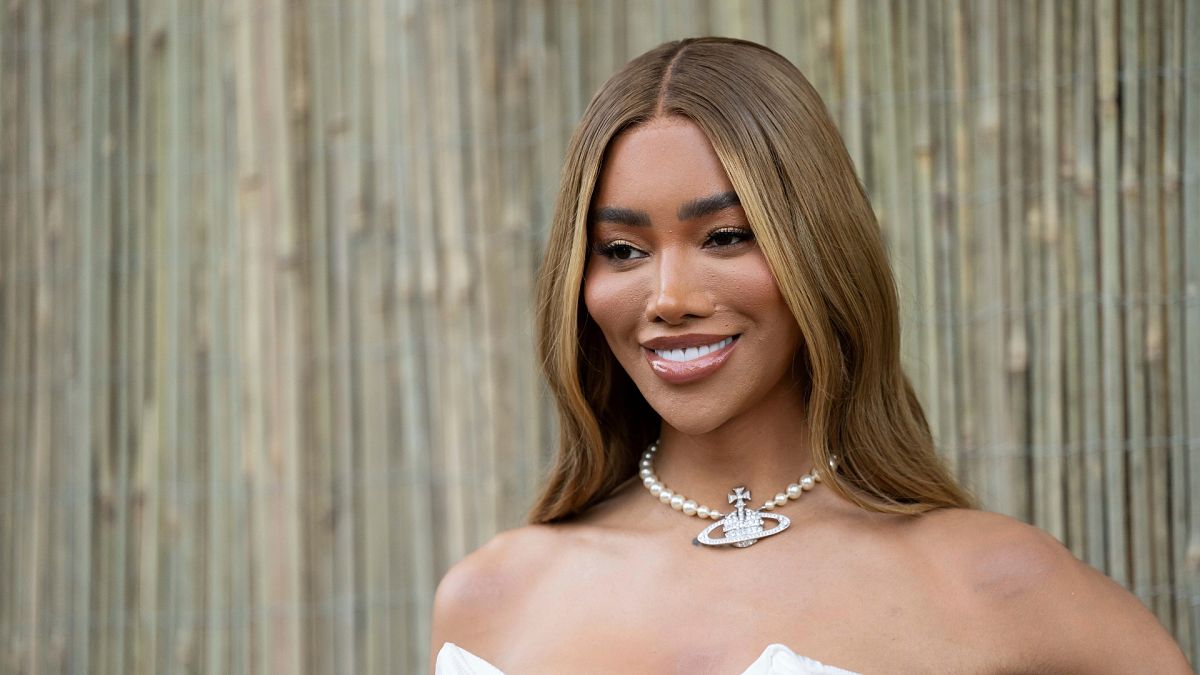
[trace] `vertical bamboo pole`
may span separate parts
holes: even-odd
[[[1063,307],[1060,280],[1061,221],[1059,203],[1059,89],[1056,85],[1060,46],[1058,17],[1053,0],[1043,0],[1029,18],[1037,20],[1038,57],[1037,70],[1039,114],[1037,127],[1039,198],[1036,208],[1038,227],[1033,246],[1041,275],[1040,293],[1030,295],[1038,300],[1046,310],[1037,333],[1037,351],[1034,412],[1039,418],[1038,431],[1034,438],[1033,482],[1035,523],[1066,544],[1068,540],[1064,488],[1064,464],[1067,438],[1064,433],[1063,376]]]
[[[321,186],[323,225],[313,236],[318,244],[314,255],[326,257],[329,306],[325,320],[330,323],[326,367],[330,370],[332,471],[334,564],[332,628],[335,632],[335,660],[338,672],[358,672],[361,659],[354,620],[361,581],[356,566],[359,549],[359,516],[355,505],[357,445],[353,425],[353,370],[349,364],[354,355],[352,339],[351,265],[350,236],[360,196],[360,169],[349,132],[357,119],[352,108],[360,92],[345,63],[343,15],[338,6],[315,3],[311,20],[315,67],[313,141],[322,154],[322,171],[314,181]]]
[[[335,407],[338,390],[334,369],[335,300],[332,291],[333,266],[330,245],[328,153],[325,136],[335,84],[331,84],[330,61],[323,49],[331,23],[325,3],[296,4],[292,19],[297,42],[295,68],[303,83],[292,92],[297,137],[304,140],[296,145],[308,170],[297,175],[297,193],[307,196],[296,211],[297,223],[307,234],[303,256],[308,260],[309,288],[306,329],[311,359],[306,363],[307,409],[304,432],[312,451],[306,453],[304,472],[307,487],[305,546],[306,561],[305,587],[312,605],[320,609],[308,616],[304,661],[315,672],[340,672],[353,666],[348,622],[343,620],[345,596],[339,594],[340,571],[346,552],[341,546],[343,532],[352,515],[341,511],[342,493],[336,467],[340,455],[351,450],[342,444]]]
[[[1187,420],[1185,431],[1190,456],[1194,457],[1200,442],[1200,360],[1200,261],[1188,252],[1200,251],[1200,136],[1200,78],[1195,75],[1200,69],[1200,48],[1196,44],[1195,36],[1200,35],[1200,9],[1194,1],[1185,4],[1184,35],[1193,37],[1184,46],[1184,77],[1182,139],[1183,172],[1182,197],[1183,230],[1179,250],[1184,252],[1182,263],[1184,302],[1182,312],[1183,330],[1185,338],[1183,372],[1189,374],[1185,384],[1187,407],[1183,418]],[[1192,499],[1189,504],[1188,520],[1191,526],[1188,549],[1188,562],[1183,586],[1194,599],[1200,591],[1200,500]],[[1200,643],[1200,604],[1193,599],[1190,610],[1191,643],[1195,659]],[[1200,462],[1189,463],[1188,495],[1200,495]]]
[[[30,49],[26,85],[25,111],[29,132],[26,149],[29,174],[33,177],[24,219],[31,234],[36,273],[32,295],[28,353],[32,363],[30,378],[32,385],[29,435],[27,445],[31,458],[22,480],[25,487],[27,523],[19,535],[26,544],[24,564],[18,567],[18,587],[25,602],[21,613],[27,620],[26,649],[19,661],[24,669],[35,675],[43,671],[41,626],[44,620],[41,600],[45,570],[44,549],[46,536],[45,485],[51,451],[49,382],[53,376],[51,355],[47,353],[46,334],[54,300],[47,275],[50,264],[47,235],[47,217],[43,193],[48,169],[42,141],[45,137],[44,83],[46,78],[41,57],[43,50],[43,15],[41,6],[35,4],[29,8],[27,31]]]
[[[1085,420],[1087,416],[1083,403],[1082,321],[1084,305],[1079,272],[1079,226],[1078,211],[1081,200],[1077,185],[1078,146],[1075,141],[1078,135],[1075,129],[1077,100],[1084,94],[1062,84],[1070,73],[1074,73],[1080,35],[1077,17],[1077,5],[1057,2],[1061,39],[1057,57],[1058,67],[1054,85],[1059,100],[1057,108],[1060,128],[1058,181],[1059,185],[1061,233],[1057,255],[1061,262],[1060,285],[1063,290],[1065,399],[1067,439],[1071,439],[1067,447],[1067,497],[1068,545],[1077,557],[1090,561],[1087,551],[1088,540],[1086,490],[1089,455],[1086,439]]]
[[[80,300],[75,290],[77,282],[68,270],[79,269],[79,241],[70,225],[78,222],[80,164],[77,150],[79,141],[74,121],[77,114],[79,85],[75,54],[65,49],[51,48],[46,55],[48,81],[62,83],[66,86],[49,87],[47,93],[47,179],[44,183],[48,231],[51,246],[48,272],[55,306],[44,341],[50,352],[53,365],[47,385],[50,390],[50,448],[46,488],[46,589],[41,601],[46,610],[44,667],[47,672],[66,672],[68,662],[67,647],[71,616],[69,563],[71,552],[72,507],[77,500],[67,490],[70,468],[82,462],[72,456],[74,429],[78,428],[75,408],[77,360],[73,347]],[[46,38],[49,45],[57,45],[78,34],[74,7],[64,6],[47,16]]]
[[[431,177],[430,120],[424,98],[414,94],[427,88],[423,15],[419,13],[415,0],[406,0],[398,10],[401,28],[399,82],[398,92],[410,92],[402,97],[402,139],[399,168],[404,179],[399,182],[400,225],[399,266],[400,369],[402,414],[402,463],[405,474],[414,480],[402,493],[400,503],[416,522],[434,523],[433,458],[439,448],[429,398],[419,393],[431,389],[429,364],[425,358],[436,327],[432,314],[436,291],[435,268],[426,255],[426,242],[431,241],[433,215]],[[418,654],[424,668],[429,658],[429,620],[438,559],[434,541],[428,546],[405,546],[406,588],[412,589],[418,619],[404,632],[409,635],[410,655]]]
[[[937,198],[934,181],[935,161],[938,150],[935,142],[938,105],[933,94],[933,63],[930,57],[930,3],[905,3],[900,6],[903,17],[902,30],[908,37],[903,57],[908,69],[908,103],[912,133],[911,161],[913,202],[911,235],[913,239],[913,283],[920,300],[914,309],[913,321],[918,331],[909,337],[913,372],[923,394],[926,414],[936,447],[942,456],[946,456],[944,443],[953,438],[946,436],[942,380],[939,376],[939,343],[942,333],[938,277],[940,258],[936,247],[937,229],[936,214]]]
[[[137,324],[141,277],[136,266],[139,257],[138,240],[133,223],[135,188],[133,177],[140,164],[137,160],[135,142],[136,105],[130,100],[136,51],[132,41],[133,29],[128,5],[115,2],[111,21],[115,56],[112,68],[112,96],[116,106],[115,155],[113,174],[119,177],[115,192],[117,233],[113,247],[120,253],[116,286],[121,289],[116,320],[117,374],[126,385],[117,387],[116,422],[113,433],[113,453],[116,457],[114,501],[116,508],[111,576],[112,585],[107,625],[115,627],[109,641],[114,647],[111,657],[109,673],[126,673],[134,659],[133,644],[136,630],[127,630],[132,609],[129,602],[130,584],[127,574],[132,558],[132,536],[139,507],[131,484],[134,449],[135,417],[141,391],[140,380],[133,371],[134,355],[141,353],[141,332]]]
[[[969,467],[963,454],[964,434],[959,403],[963,382],[959,366],[961,345],[957,339],[961,318],[957,290],[954,281],[956,259],[954,254],[955,238],[954,221],[957,209],[953,191],[954,183],[955,138],[952,131],[952,117],[951,96],[935,96],[933,127],[936,150],[934,165],[934,236],[938,317],[937,324],[937,367],[943,382],[936,405],[940,408],[942,455],[957,478],[973,491],[978,488],[968,478]],[[938,41],[930,56],[931,92],[946,92],[951,86],[949,67],[954,44],[949,34],[952,18],[947,6],[939,3],[931,8],[929,32]]]
[[[356,370],[356,425],[362,453],[359,503],[362,513],[363,542],[361,550],[363,623],[363,673],[392,673],[398,668],[390,662],[389,647],[395,633],[392,616],[395,606],[389,593],[390,549],[389,523],[395,524],[388,498],[393,485],[388,454],[390,440],[386,423],[388,399],[386,376],[390,344],[386,329],[385,291],[383,285],[386,247],[384,231],[388,186],[378,181],[381,167],[372,149],[390,147],[375,118],[388,113],[378,105],[388,84],[377,75],[382,68],[385,22],[379,4],[347,6],[353,38],[348,41],[352,76],[363,80],[363,94],[353,131],[355,147],[362,148],[363,193],[357,216],[354,310],[359,357],[349,364]],[[404,531],[419,531],[419,523],[404,523]]]
[[[215,141],[209,144],[211,157],[205,177],[209,181],[206,206],[212,220],[212,234],[207,240],[204,255],[210,262],[205,287],[212,300],[206,309],[212,342],[204,375],[208,383],[205,406],[208,412],[209,430],[204,450],[209,462],[205,492],[207,509],[205,567],[207,573],[204,603],[206,615],[204,673],[215,675],[232,671],[232,613],[230,536],[230,490],[233,480],[232,457],[236,451],[234,437],[230,432],[230,420],[237,396],[230,392],[232,380],[230,366],[233,360],[229,327],[232,319],[232,246],[236,225],[227,182],[219,178],[233,173],[225,144],[214,140],[229,137],[231,131],[226,124],[228,102],[225,88],[229,34],[227,9],[206,4],[203,23],[206,36],[203,74],[206,97],[204,104],[205,136]]]
[[[471,484],[474,477],[471,471],[476,449],[469,432],[476,424],[473,395],[465,388],[477,366],[477,356],[474,352],[471,290],[475,277],[470,260],[463,208],[459,194],[464,174],[460,139],[462,110],[452,96],[459,62],[449,9],[441,7],[431,11],[429,29],[429,54],[437,59],[439,66],[433,70],[433,95],[431,99],[433,142],[438,151],[433,154],[434,188],[438,230],[435,250],[439,265],[438,315],[443,348],[454,357],[436,360],[445,386],[437,395],[436,422],[440,428],[445,475],[449,480],[442,507],[447,518],[443,532],[445,552],[449,560],[458,560],[477,544],[476,525],[470,522],[464,492]]]
[[[519,331],[513,348],[521,350],[530,366],[520,370],[518,383],[521,433],[525,446],[515,470],[519,473],[514,479],[521,500],[515,507],[524,513],[532,504],[543,467],[548,465],[556,441],[552,426],[555,418],[549,412],[549,402],[535,362],[533,295],[533,275],[549,229],[556,183],[552,183],[540,194],[535,186],[536,174],[523,168],[523,145],[507,146],[501,161],[504,199],[507,204],[506,215],[514,231],[519,233],[512,263],[514,270],[520,270],[514,293],[525,299],[525,311],[513,318],[524,327]],[[502,100],[503,110],[500,132],[505,138],[517,138],[521,129],[535,126],[535,109],[527,103],[530,93],[528,54],[517,52],[504,72]],[[589,87],[575,90],[579,99],[570,104],[571,114],[567,117],[557,136],[545,139],[543,147],[551,146],[560,164],[565,153],[566,139],[578,121],[594,89]],[[580,79],[586,82],[594,71],[587,70],[589,63],[614,58],[608,46],[597,41],[580,41],[571,45],[581,66]],[[595,5],[580,13],[578,31],[579,35],[595,35],[596,31],[611,30],[611,23],[599,25]],[[523,40],[529,22],[519,10],[513,22],[516,39]]]
[[[892,265],[897,278],[901,317],[901,351],[906,373],[926,406],[934,400],[929,397],[930,386],[923,347],[928,344],[931,325],[923,320],[924,309],[932,306],[931,288],[922,285],[921,269],[924,262],[920,254],[921,237],[928,233],[924,228],[928,223],[920,220],[917,213],[917,195],[914,177],[921,161],[916,148],[919,123],[914,114],[916,99],[913,92],[916,70],[911,55],[910,17],[913,5],[898,3],[894,16],[887,5],[881,6],[881,28],[893,45],[884,57],[897,64],[893,75],[884,86],[888,94],[879,102],[884,108],[883,113],[889,117],[889,98],[895,111],[894,140],[884,146],[884,173],[893,186],[891,209],[895,212],[891,248],[894,252]]]
[[[1180,248],[1183,219],[1182,151],[1184,98],[1181,75],[1185,61],[1184,37],[1186,33],[1184,5],[1176,0],[1167,0],[1164,5],[1163,36],[1163,93],[1162,97],[1163,143],[1161,193],[1163,220],[1163,261],[1165,297],[1171,301],[1165,316],[1167,388],[1171,474],[1170,485],[1171,556],[1176,593],[1172,596],[1175,632],[1183,650],[1195,662],[1199,650],[1193,638],[1191,567],[1190,479],[1189,472],[1192,462],[1187,433],[1184,341],[1183,304],[1184,295],[1182,254]]]
[[[1118,83],[1120,98],[1119,233],[1120,297],[1124,299],[1122,342],[1121,357],[1125,385],[1124,400],[1120,402],[1127,425],[1125,432],[1125,460],[1127,464],[1129,523],[1127,552],[1132,563],[1128,573],[1133,592],[1150,608],[1153,602],[1151,567],[1152,528],[1149,518],[1148,459],[1144,366],[1145,344],[1146,287],[1141,261],[1143,232],[1147,227],[1142,218],[1142,187],[1140,133],[1141,82],[1138,74],[1141,62],[1139,51],[1140,7],[1137,0],[1127,0],[1120,5],[1118,45],[1120,50]]]
[[[473,519],[479,524],[478,541],[488,539],[501,529],[502,486],[500,479],[501,468],[513,465],[516,458],[506,448],[520,447],[511,427],[517,412],[509,407],[513,397],[502,389],[513,380],[509,364],[517,361],[523,354],[507,354],[505,337],[519,328],[508,323],[515,310],[512,282],[521,273],[508,267],[509,256],[495,256],[496,249],[511,250],[516,232],[502,215],[496,216],[496,205],[500,204],[498,146],[500,133],[495,104],[501,94],[498,79],[493,6],[489,2],[466,7],[464,21],[476,39],[468,43],[465,58],[470,76],[467,90],[469,155],[466,159],[470,170],[468,227],[475,267],[479,270],[479,322],[476,330],[478,351],[483,355],[478,365],[479,377],[487,386],[477,388],[480,414],[477,427],[479,453],[475,468],[477,472],[469,498],[474,504]],[[564,54],[573,47],[559,33],[559,20],[546,28],[553,34],[554,58],[559,81],[575,80],[578,74],[563,71],[570,61]],[[547,136],[556,133],[568,104],[564,101],[557,117],[545,127]],[[557,93],[561,99],[565,90],[560,87]]]
[[[1082,3],[1076,9],[1076,75],[1078,83],[1074,105],[1074,133],[1076,194],[1075,227],[1078,265],[1076,269],[1079,307],[1081,384],[1079,405],[1083,414],[1084,498],[1086,549],[1085,562],[1102,571],[1108,571],[1104,503],[1104,449],[1102,432],[1101,369],[1097,278],[1098,246],[1094,235],[1097,220],[1094,133],[1096,67],[1093,61],[1095,9],[1090,3]]]
[[[13,114],[20,87],[11,64],[20,52],[11,45],[9,38],[14,30],[13,11],[0,12],[0,87],[7,95],[0,98],[0,271],[0,314],[0,399],[0,447],[16,447],[15,430],[19,388],[14,357],[15,327],[18,323],[15,298],[17,261],[16,212],[18,173],[15,166],[15,142],[17,121]],[[18,453],[0,453],[0,662],[14,663],[18,660],[12,648],[16,641],[13,598],[16,539],[15,532],[18,525],[15,476],[15,467],[19,459]]]
[[[1118,194],[1116,73],[1118,44],[1116,7],[1112,0],[1101,0],[1094,8],[1096,51],[1096,109],[1098,148],[1097,166],[1099,186],[1099,276],[1100,344],[1102,420],[1102,443],[1104,462],[1104,502],[1099,506],[1105,510],[1105,539],[1108,566],[1105,571],[1117,582],[1128,588],[1130,584],[1126,529],[1126,432],[1121,410],[1124,382],[1122,370],[1120,316],[1117,301],[1121,293],[1119,198]]]
[[[1162,121],[1162,68],[1164,27],[1160,18],[1164,5],[1158,2],[1142,3],[1142,35],[1156,38],[1142,40],[1142,52],[1147,64],[1138,78],[1145,91],[1141,133],[1141,180],[1144,198],[1140,216],[1146,223],[1141,263],[1145,271],[1146,323],[1144,329],[1146,372],[1146,432],[1149,439],[1149,526],[1151,530],[1151,557],[1147,562],[1152,564],[1153,610],[1167,630],[1174,631],[1175,619],[1172,609],[1172,580],[1170,546],[1170,504],[1168,462],[1169,404],[1165,363],[1165,311],[1166,283],[1161,193]]]
[[[956,413],[961,421],[959,447],[967,474],[967,485],[974,489],[988,508],[995,508],[981,465],[981,444],[984,431],[980,429],[977,412],[980,374],[971,365],[981,361],[972,333],[978,292],[973,274],[974,269],[971,251],[977,237],[971,198],[977,184],[970,140],[975,133],[971,127],[969,86],[972,76],[969,70],[968,44],[971,38],[968,34],[968,21],[963,3],[954,2],[946,30],[951,33],[951,84],[952,88],[951,117],[952,131],[954,212],[954,277],[950,280],[956,289],[955,368],[961,383]]]
[[[1000,3],[996,6],[997,28],[993,50],[996,55],[995,80],[991,93],[983,92],[983,97],[995,99],[998,130],[998,153],[994,188],[987,190],[997,200],[991,211],[999,214],[998,243],[1003,258],[996,271],[1003,301],[999,314],[1003,342],[999,348],[1003,353],[1003,376],[997,386],[1008,413],[1003,434],[1005,441],[997,448],[995,460],[1013,482],[1006,488],[1002,482],[998,489],[1006,493],[1007,513],[1025,521],[1031,521],[1028,443],[1032,436],[1029,419],[1037,416],[1024,414],[1030,409],[1031,371],[1028,333],[1036,331],[1042,318],[1035,303],[1031,308],[1031,298],[1035,298],[1038,285],[1035,262],[1027,253],[1030,228],[1026,179],[1030,175],[1024,145],[1027,127],[1037,125],[1036,112],[1024,113],[1026,109],[1036,111],[1026,100],[1026,59],[1032,60],[1035,49],[1030,43],[1032,37],[1023,30],[1022,18],[1028,11],[1026,4]]]
[[[860,63],[859,24],[859,0],[846,0],[838,5],[838,19],[835,31],[834,50],[839,58],[840,68],[835,77],[842,83],[841,94],[837,107],[839,112],[838,125],[850,156],[860,176],[866,176],[867,169],[863,136],[863,118],[864,96]]]
[[[0,89],[7,94],[0,98],[0,271],[0,379],[0,447],[22,447],[18,434],[23,412],[20,408],[26,388],[18,371],[17,349],[21,342],[20,328],[24,323],[19,311],[21,280],[27,274],[18,252],[21,242],[19,212],[21,173],[17,170],[19,153],[18,134],[22,88],[18,73],[25,72],[20,63],[22,40],[12,41],[9,37],[18,33],[18,8],[0,12]],[[0,663],[18,664],[20,660],[18,614],[19,604],[16,573],[19,566],[19,532],[22,526],[19,476],[22,453],[0,452]]]
[[[100,671],[104,664],[95,662],[100,640],[93,640],[102,605],[93,601],[93,594],[100,595],[95,582],[103,569],[103,560],[96,554],[97,533],[110,513],[111,493],[102,488],[110,412],[109,397],[95,394],[108,383],[108,331],[104,323],[109,316],[109,286],[107,233],[111,229],[108,172],[95,170],[103,165],[108,146],[108,107],[99,92],[107,80],[108,44],[104,13],[96,6],[85,11],[82,32],[84,36],[81,96],[78,106],[85,118],[81,145],[84,157],[81,173],[79,222],[80,259],[77,295],[80,299],[78,347],[77,420],[82,420],[73,444],[76,464],[71,481],[71,492],[78,495],[96,495],[97,499],[79,498],[72,519],[76,527],[71,559],[73,596],[70,633],[70,672],[78,674]],[[0,422],[0,445],[4,444],[3,426]]]
[[[189,609],[183,598],[184,557],[189,540],[184,534],[179,493],[181,453],[185,448],[181,415],[185,401],[181,384],[187,331],[184,327],[184,275],[188,266],[184,239],[186,211],[184,182],[190,172],[185,160],[186,129],[189,103],[184,85],[190,70],[180,4],[171,4],[157,27],[164,52],[161,63],[163,100],[154,107],[161,121],[161,138],[154,139],[161,149],[160,159],[168,173],[154,182],[163,203],[163,235],[156,257],[156,314],[160,352],[156,346],[156,389],[161,404],[158,446],[162,451],[160,470],[155,478],[162,487],[162,511],[158,525],[161,550],[156,552],[162,575],[160,610],[157,614],[160,632],[159,668],[164,672],[177,672],[180,659],[186,659],[186,646],[180,643],[182,636],[181,613]]]

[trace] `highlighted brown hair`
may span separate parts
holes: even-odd
[[[879,227],[844,144],[819,95],[796,67],[769,48],[742,40],[706,37],[665,43],[634,59],[610,78],[594,96],[570,141],[544,258],[537,282],[537,342],[544,374],[559,411],[559,445],[542,489],[527,517],[530,523],[553,522],[584,512],[636,473],[639,455],[658,433],[660,420],[616,360],[583,305],[581,291],[588,242],[587,215],[606,150],[616,135],[654,118],[684,116],[705,132],[730,178],[780,290],[803,335],[795,371],[802,380],[814,466],[826,466],[831,455],[839,456],[837,473],[823,472],[824,484],[858,505],[871,511],[912,514],[949,506],[975,508],[975,499],[958,484],[937,455],[922,408],[901,365],[898,297]]]

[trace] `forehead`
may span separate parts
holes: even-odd
[[[656,207],[673,212],[683,202],[700,197],[733,190],[732,185],[712,145],[702,130],[693,121],[675,117],[652,121],[625,131],[616,137],[609,146],[594,197],[595,205],[635,207],[651,210]]]

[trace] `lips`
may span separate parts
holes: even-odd
[[[643,351],[652,370],[662,379],[673,384],[681,384],[694,381],[705,377],[717,370],[729,357],[736,345],[739,335],[728,336],[704,334],[691,334],[679,336],[660,337],[642,343]]]

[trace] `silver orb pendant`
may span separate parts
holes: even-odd
[[[697,537],[697,543],[712,546],[731,545],[738,548],[747,548],[763,538],[782,532],[790,525],[790,519],[780,514],[764,512],[745,506],[751,497],[751,491],[743,486],[737,486],[728,496],[729,503],[736,504],[736,509],[704,529]],[[709,535],[718,527],[722,528],[722,538],[714,538]],[[776,524],[769,529],[764,529],[764,519],[775,520]]]

